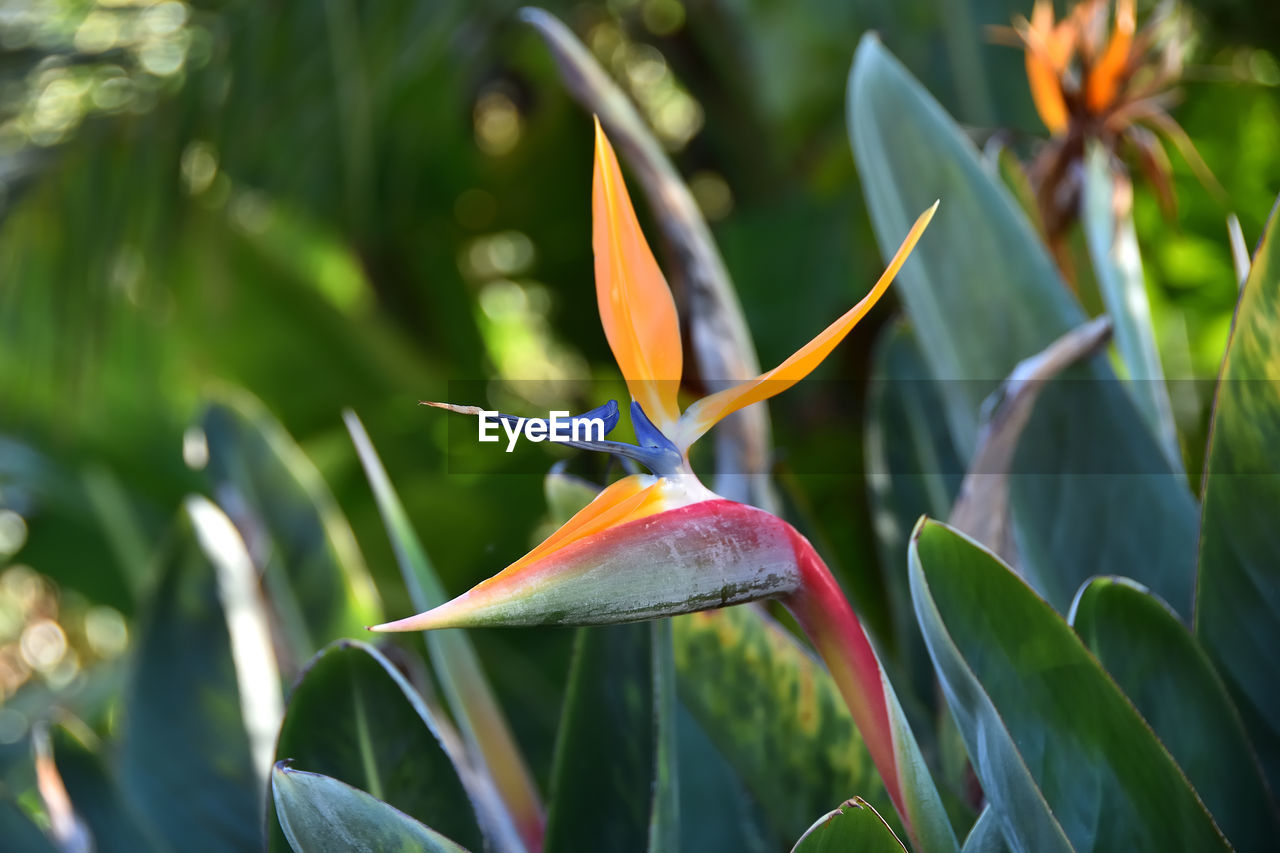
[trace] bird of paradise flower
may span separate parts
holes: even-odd
[[[878,281],[865,297],[782,364],[758,377],[704,397],[681,412],[677,395],[684,364],[675,301],[639,226],[614,152],[597,120],[593,190],[593,240],[598,304],[606,336],[628,387],[637,444],[585,440],[575,445],[631,458],[650,470],[617,480],[537,547],[496,575],[432,610],[371,628],[380,632],[492,626],[606,624],[672,616],[767,598],[778,598],[796,617],[826,661],[905,825],[916,838],[954,838],[909,728],[867,636],[829,570],[806,539],[777,515],[715,495],[699,481],[689,464],[689,448],[725,416],[790,388],[819,365],[884,294],[938,208],[936,203],[918,218]],[[611,403],[590,414],[616,423],[617,408]],[[475,408],[434,404],[470,414]]]

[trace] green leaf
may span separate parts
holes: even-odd
[[[433,631],[424,634],[433,669],[440,682],[453,717],[463,737],[471,764],[489,774],[506,807],[493,816],[495,821],[513,820],[527,846],[539,845],[546,826],[539,794],[505,717],[486,678],[478,656],[468,636],[463,631]],[[425,611],[449,599],[361,422],[353,412],[347,411],[343,416],[371,486],[415,610]]]
[[[923,519],[913,536],[910,554],[913,601],[950,708],[964,737],[974,769],[1011,848],[1040,851],[1062,850],[1201,851],[1230,849],[1187,780],[1137,712],[1058,614],[994,556],[946,526]]]
[[[897,823],[897,815],[837,687],[826,670],[798,641],[758,607],[746,606],[696,613],[673,620],[680,697],[752,794],[775,838],[795,839],[811,824],[813,815],[829,807],[833,793],[861,791]]]
[[[1091,143],[1087,152],[1081,201],[1081,223],[1093,270],[1108,313],[1114,324],[1116,345],[1129,377],[1128,387],[1174,470],[1182,470],[1182,461],[1171,403],[1157,346],[1139,248],[1131,213],[1117,218],[1115,210],[1115,183],[1110,166],[1111,156],[1099,143]]]
[[[176,849],[193,850],[255,849],[261,845],[261,778],[255,770],[242,710],[244,705],[226,617],[220,599],[216,569],[198,541],[190,509],[180,516],[175,532],[162,555],[159,581],[146,614],[139,622],[132,671],[124,692],[119,763],[121,783],[139,813],[146,815],[161,838]]]
[[[911,675],[912,695],[929,697],[933,692],[933,671],[912,612],[905,560],[908,537],[920,515],[947,518],[965,473],[941,414],[943,402],[920,353],[920,346],[909,325],[899,319],[885,328],[876,344],[864,435],[868,490],[872,506],[877,549],[893,616],[895,659]]]
[[[325,644],[340,637],[364,636],[364,627],[382,620],[377,596],[350,527],[318,471],[285,430],[258,401],[243,392],[223,391],[208,405],[200,421],[208,446],[208,478],[215,498],[240,531],[256,560],[265,561],[263,581],[294,657],[290,672]]]
[[[712,741],[704,728],[682,701],[677,706],[679,792],[681,814],[685,816],[680,825],[680,850],[708,853],[768,853],[782,848],[784,840],[769,831],[757,801],[750,793],[736,769]]]
[[[1167,605],[1124,578],[1096,578],[1081,590],[1072,609],[1070,621],[1078,634],[1135,706],[1184,771],[1233,847],[1242,851],[1270,849],[1280,834],[1280,823],[1240,719],[1209,659]]]
[[[965,458],[975,449],[982,402],[1019,361],[1040,351],[1086,319],[1023,214],[959,128],[873,36],[867,36],[858,49],[849,84],[848,127],[867,202],[882,250],[896,246],[916,216],[938,198],[942,205],[895,285],[910,317],[928,365],[941,390],[954,443]],[[1027,574],[1058,609],[1065,611],[1082,580],[1097,573],[1140,573],[1139,580],[1185,611],[1190,606],[1196,508],[1184,481],[1172,471],[1137,409],[1101,355],[1072,370],[1045,390],[1023,437],[1015,466],[1011,503]]]
[[[51,732],[54,760],[75,811],[88,827],[97,851],[136,851],[156,849],[159,844],[145,818],[124,795],[112,771],[99,753],[84,743],[65,727],[56,725]]]
[[[286,762],[278,762],[272,773],[272,788],[276,811],[288,841],[297,853],[320,853],[346,851],[357,853],[381,853],[385,851],[422,851],[426,853],[467,853],[464,848],[393,807],[369,794],[330,777],[291,769]]]
[[[1280,533],[1275,510],[1280,504],[1280,469],[1275,445],[1280,434],[1280,350],[1280,217],[1273,211],[1240,297],[1219,381],[1207,455],[1196,610],[1196,631],[1234,697],[1273,791],[1280,790],[1280,660],[1275,653],[1275,639],[1280,633]]]
[[[674,701],[664,669],[666,621],[579,628],[552,771],[551,802],[544,847],[549,853],[594,849],[617,851],[670,850],[677,828],[672,819],[674,771],[670,746]]]
[[[811,826],[801,837],[793,849],[793,853],[899,853],[905,853],[906,849],[893,831],[874,808],[858,797],[847,801],[837,809],[826,814]]]
[[[443,732],[413,688],[381,653],[362,643],[342,639],[326,648],[309,663],[290,699],[277,744],[276,760],[290,760],[297,768],[328,776],[361,789],[471,849],[481,849],[483,840],[476,812],[455,759],[442,738]],[[287,849],[277,821],[272,818],[272,851]]]

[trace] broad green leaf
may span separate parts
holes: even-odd
[[[896,245],[920,211],[941,198],[941,207],[895,284],[946,404],[947,421],[957,448],[965,458],[975,450],[981,406],[986,397],[1019,361],[1038,352],[1086,319],[1023,214],[959,128],[873,36],[867,36],[858,49],[849,84],[849,131],[868,206],[882,250]],[[1155,439],[1103,356],[1097,356],[1045,390],[1023,437],[1015,465],[1011,504],[1026,572],[1051,603],[1064,612],[1083,579],[1098,573],[1130,573],[1184,611],[1190,607],[1196,508],[1184,481],[1171,470]]]
[[[291,671],[327,642],[342,637],[364,636],[364,627],[381,620],[378,598],[351,529],[318,471],[284,429],[259,402],[243,392],[226,391],[216,395],[199,420],[208,446],[208,475],[213,497],[237,526],[263,572],[263,582],[294,656]]]
[[[7,798],[0,798],[0,838],[4,839],[6,846],[25,853],[54,853],[57,849],[49,839],[18,805],[15,801]]]
[[[793,853],[889,853],[906,853],[906,849],[893,831],[876,810],[862,798],[858,797],[847,801],[837,809],[826,814],[811,826],[801,837],[793,849]]]
[[[1167,605],[1124,578],[1097,578],[1081,590],[1071,612],[1071,625],[1135,706],[1184,771],[1231,844],[1239,851],[1268,850],[1280,835],[1280,823],[1240,719],[1209,659]]]
[[[538,792],[505,717],[486,679],[478,656],[465,631],[426,631],[425,640],[434,671],[440,682],[450,710],[464,740],[471,763],[489,774],[506,807],[494,816],[494,820],[513,819],[523,842],[532,848],[540,844],[546,824]],[[411,600],[417,611],[425,611],[449,599],[360,420],[349,410],[343,416],[377,502]]]
[[[614,625],[579,629],[552,770],[551,799],[545,844],[548,853],[594,849],[617,851],[658,851],[670,849],[679,827],[671,821],[674,774],[668,732],[675,725],[668,679],[663,673],[668,621]]]
[[[710,853],[768,853],[782,848],[784,841],[769,830],[757,800],[750,793],[736,769],[711,739],[702,725],[681,700],[677,706],[678,754],[680,809],[683,819],[680,824],[680,850]]]
[[[920,353],[920,347],[909,325],[899,319],[883,331],[876,345],[864,437],[867,478],[880,564],[893,614],[893,651],[902,669],[910,673],[912,690],[903,692],[925,697],[933,695],[933,671],[912,612],[907,576],[906,551],[910,532],[921,515],[947,518],[965,472],[941,416],[942,401]]]
[[[125,688],[120,729],[119,778],[137,813],[145,815],[164,842],[180,850],[252,849],[261,846],[262,807],[260,775],[255,771],[242,709],[245,705],[215,568],[198,541],[193,519],[184,511],[161,557],[158,582],[147,612],[138,623],[133,668]]]
[[[466,853],[466,849],[393,807],[363,791],[330,777],[291,769],[286,762],[278,762],[272,773],[272,789],[276,811],[286,837],[296,853],[381,853],[393,851],[432,853]]]
[[[77,738],[72,732],[60,725],[50,731],[54,760],[74,809],[87,826],[93,838],[95,849],[104,853],[156,849],[159,844],[145,818],[124,795],[111,769],[100,754]]]
[[[368,645],[343,639],[327,647],[308,664],[289,701],[277,746],[277,761],[291,761],[296,769],[323,774],[357,787],[473,850],[481,849],[483,842],[477,815],[460,770],[442,737],[442,731],[415,690],[384,656]],[[271,850],[287,850],[277,821],[272,817]]]
[[[1273,212],[1241,293],[1220,377],[1210,433],[1203,492],[1203,510],[1196,609],[1196,632],[1233,695],[1273,791],[1280,791],[1280,660],[1275,653],[1276,637],[1280,635],[1280,525],[1276,525],[1276,507],[1280,505],[1280,466],[1276,450],[1280,429],[1280,227],[1280,216]]]
[[[1169,395],[1159,354],[1138,244],[1131,213],[1116,217],[1115,183],[1110,164],[1111,156],[1100,144],[1092,143],[1087,150],[1081,201],[1081,222],[1093,271],[1108,313],[1114,324],[1116,345],[1129,377],[1128,387],[1174,470],[1182,470],[1181,453]]]
[[[914,534],[910,552],[913,600],[948,703],[966,742],[973,766],[1011,849],[1038,851],[1205,851],[1230,849],[1190,784],[1141,717],[1061,617],[993,555],[944,525],[923,519]]]
[[[861,791],[900,827],[896,813],[841,696],[826,669],[799,642],[759,608],[748,606],[696,613],[673,620],[677,669],[681,699],[754,797],[774,837],[796,839],[839,792]]]

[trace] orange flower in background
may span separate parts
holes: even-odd
[[[1113,12],[1110,0],[1082,0],[1062,19],[1056,21],[1051,0],[1036,0],[1031,19],[1016,18],[1012,30],[1000,29],[995,35],[1025,49],[1027,78],[1035,108],[1052,137],[1033,160],[1027,173],[1036,195],[1041,224],[1052,249],[1061,257],[1062,240],[1079,215],[1082,166],[1088,142],[1097,140],[1112,156],[1112,169],[1120,189],[1116,203],[1127,207],[1130,187],[1125,160],[1132,158],[1152,186],[1167,217],[1175,213],[1171,166],[1160,138],[1173,143],[1211,191],[1219,187],[1187,136],[1168,111],[1175,98],[1174,85],[1180,77],[1185,41],[1166,3],[1138,30],[1135,0],[1116,0]]]

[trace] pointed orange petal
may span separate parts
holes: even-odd
[[[1045,125],[1055,135],[1066,128],[1068,121],[1068,111],[1062,91],[1061,74],[1065,69],[1074,39],[1074,28],[1066,21],[1055,27],[1052,3],[1048,0],[1036,0],[1030,22],[1020,19],[1015,21],[1015,28],[1025,43],[1025,60],[1027,77],[1035,107]]]
[[[682,372],[682,349],[676,309],[672,295],[637,221],[615,154],[597,119],[593,196],[593,241],[597,295],[602,323],[611,348],[632,396],[659,429],[674,423],[679,417],[677,394]]]
[[[662,509],[660,481],[652,476],[636,474],[617,481],[605,489],[544,541],[509,568],[514,569],[544,557],[568,545],[613,526],[658,512]]]
[[[926,228],[938,206],[937,201],[917,219],[886,269],[869,293],[852,308],[779,366],[756,378],[700,399],[689,407],[671,437],[680,449],[685,450],[716,423],[728,415],[751,404],[771,397],[789,388],[816,368],[884,294]]]
[[[1136,23],[1134,0],[1117,0],[1115,30],[1100,60],[1088,73],[1085,85],[1086,104],[1091,111],[1100,112],[1115,100],[1122,77],[1127,71]]]

